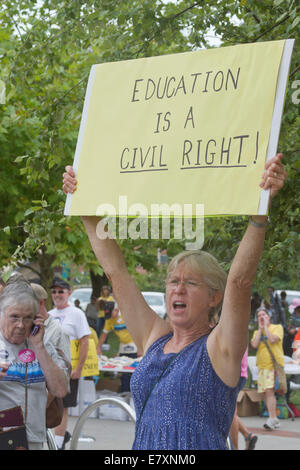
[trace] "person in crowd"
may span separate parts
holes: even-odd
[[[293,311],[290,317],[290,325],[294,327],[300,327],[300,299],[297,299],[299,300],[293,302]]]
[[[34,291],[36,296],[39,301],[39,315],[43,318],[44,322],[45,331],[44,338],[44,343],[51,342],[56,349],[65,361],[69,370],[71,367],[71,362],[70,341],[69,337],[63,330],[60,324],[60,322],[55,320],[53,316],[49,315],[46,305],[46,301],[48,297],[47,291],[40,285],[36,283],[30,283],[30,284]]]
[[[299,349],[300,339],[300,321],[299,323],[300,317],[300,298],[299,301],[299,305],[295,307],[294,312],[294,323],[298,324],[297,325],[294,329],[294,333],[295,335],[293,338],[293,343],[292,345],[293,349],[293,353],[295,353],[296,349]]]
[[[284,332],[281,324],[271,324],[271,316],[270,311],[263,307],[260,307],[257,313],[258,323],[258,330],[254,331],[251,343],[252,347],[257,350],[257,356],[258,377],[257,384],[259,393],[264,393],[264,398],[269,417],[267,421],[263,426],[267,429],[273,430],[279,428],[280,424],[276,414],[275,378],[275,372],[273,362],[269,351],[265,343],[266,341],[277,362],[284,367],[283,336]]]
[[[68,408],[73,407],[77,405],[77,400],[79,380],[81,376],[83,366],[87,356],[88,350],[88,344],[90,333],[90,329],[84,312],[73,305],[69,304],[68,300],[71,293],[71,289],[69,283],[62,279],[58,278],[54,278],[51,288],[52,298],[55,308],[48,312],[54,319],[59,321],[63,330],[70,340],[79,340],[80,344],[80,354],[78,363],[75,369],[71,370],[70,393],[64,399],[64,414],[61,424],[55,430],[55,438],[59,449],[64,449],[66,444],[71,438],[69,431],[67,431],[68,417]]]
[[[74,303],[75,307],[76,307],[82,310],[81,306],[80,301],[79,299],[75,299]]]
[[[262,299],[258,292],[256,291],[255,291],[252,296],[251,299],[251,311],[250,316],[251,320],[252,320],[256,321],[255,314],[260,305],[261,305]]]
[[[134,342],[143,356],[131,379],[131,387],[137,418],[133,449],[169,450],[206,449],[226,449],[226,444],[236,405],[237,396],[240,386],[241,361],[248,343],[248,329],[252,285],[263,248],[268,217],[255,215],[250,217],[248,226],[234,258],[228,276],[213,256],[203,251],[187,251],[175,256],[169,264],[166,282],[166,298],[168,322],[158,317],[148,305],[128,271],[124,257],[114,238],[97,237],[97,228],[103,230],[104,223],[97,217],[86,216],[82,218],[95,254],[112,286],[115,297]],[[270,191],[270,202],[283,185],[286,176],[281,160],[283,154],[279,154],[267,161],[260,187]],[[62,180],[65,193],[74,192],[77,182],[72,167],[67,167]],[[219,324],[211,331],[209,324],[209,312],[221,310]]]
[[[285,342],[284,349],[284,351],[286,355],[291,357],[293,353],[293,344],[295,340],[297,334],[300,328],[300,299],[297,300],[299,301],[294,300],[292,306],[293,304],[293,309],[290,318],[289,324],[287,328],[287,338]]]
[[[283,310],[285,315],[285,319],[287,320],[289,316],[289,311],[288,309],[289,305],[287,301],[287,295],[285,291],[281,291],[280,294],[280,303],[281,307]]]
[[[110,315],[112,311],[114,307],[114,306],[110,304],[114,303],[114,299],[111,294],[109,286],[105,285],[101,288],[101,294],[97,301],[98,313],[98,317],[97,321],[96,330],[98,337],[100,337],[101,332],[104,326],[105,322],[109,315],[105,312],[107,304],[110,308],[111,305],[110,311]]]
[[[89,326],[95,330],[97,333],[97,323],[98,313],[97,302],[97,298],[96,296],[92,294],[90,299],[90,303],[87,306],[85,311],[87,319]]]
[[[71,360],[70,341],[69,337],[65,334],[59,322],[54,319],[50,314],[49,316],[46,306],[46,301],[48,297],[48,293],[40,284],[34,283],[29,283],[34,291],[36,296],[39,301],[39,315],[43,318],[44,322],[45,331],[44,338],[44,343],[46,344],[49,342],[54,346],[57,352],[64,361],[68,372],[68,392],[70,391],[69,386],[69,382],[72,368],[71,364]],[[48,392],[47,397],[47,408],[49,407],[53,400],[56,397]]]
[[[276,324],[280,324],[285,328],[286,324],[285,313],[284,309],[282,309],[280,300],[277,293],[275,291],[274,287],[270,286],[269,288],[268,286],[269,299],[269,303],[270,307],[267,307],[271,310],[272,314],[272,323]]]
[[[30,450],[41,450],[46,439],[46,413],[47,391],[58,397],[64,397],[68,390],[68,373],[65,361],[61,357],[51,343],[44,343],[44,320],[39,313],[39,302],[32,288],[26,280],[18,276],[15,280],[11,277],[0,296],[0,409],[2,410],[21,405],[25,419],[26,415],[26,431]],[[31,362],[27,363],[27,373],[24,380],[24,364],[21,352],[25,349],[29,350]],[[35,326],[35,335],[32,331]],[[5,364],[1,361],[5,360]]]
[[[237,405],[236,407],[233,420],[230,431],[230,437],[232,444],[234,450],[238,450],[238,436],[240,432],[245,440],[245,450],[254,450],[258,437],[254,434],[250,432],[238,415]],[[248,376],[248,346],[247,348],[241,362],[241,383],[240,381],[241,390],[245,386]]]
[[[101,355],[101,349],[103,345],[106,341],[108,336],[111,332],[114,332],[120,340],[119,353],[117,353],[121,356],[126,356],[132,358],[137,358],[137,348],[132,339],[120,312],[117,305],[115,303],[115,307],[110,318],[105,321],[105,324],[97,346],[97,354]],[[121,392],[125,392],[130,391],[130,384],[131,374],[123,373],[121,377]]]

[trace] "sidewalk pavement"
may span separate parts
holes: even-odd
[[[92,418],[88,418],[84,424],[78,444],[77,450],[130,450],[134,437],[134,423],[131,421],[122,421]],[[280,420],[280,429],[272,431],[265,430],[262,425],[266,422],[266,418],[258,416],[246,417],[242,418],[243,423],[248,427],[249,431],[257,435],[258,439],[256,446],[256,450],[300,450],[300,417],[295,419],[293,422],[291,418]],[[72,433],[78,419],[77,417],[69,416],[68,430]],[[245,445],[243,436],[239,435],[239,447],[242,451]],[[66,445],[66,450],[70,450],[70,443]]]

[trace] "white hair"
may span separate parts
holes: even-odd
[[[3,315],[7,307],[19,305],[24,306],[30,306],[34,314],[37,315],[39,308],[39,301],[34,291],[28,282],[24,279],[19,277],[14,280],[10,280],[6,285],[2,291],[0,297],[0,315]]]

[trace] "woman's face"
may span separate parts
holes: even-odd
[[[299,306],[294,309],[294,313],[298,318],[300,315],[300,306]]]
[[[22,344],[29,335],[32,327],[35,314],[30,306],[14,305],[7,307],[1,315],[0,322],[0,328],[3,335],[7,341],[13,344]]]
[[[258,323],[260,327],[264,327],[265,323],[268,326],[270,323],[270,316],[264,311],[262,310],[257,313],[257,315]]]
[[[166,285],[166,303],[168,316],[173,325],[186,328],[198,325],[202,325],[205,323],[208,327],[208,315],[210,308],[216,306],[220,301],[223,295],[218,291],[211,291],[207,285],[203,281],[202,276],[196,273],[182,261],[173,272],[169,274]]]
[[[104,288],[102,291],[102,296],[106,298],[110,296],[110,290],[108,288]]]

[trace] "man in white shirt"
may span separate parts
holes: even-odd
[[[68,408],[76,406],[77,402],[78,384],[80,376],[81,378],[82,369],[88,353],[88,342],[90,334],[90,329],[85,314],[81,309],[69,304],[68,300],[71,293],[71,287],[64,279],[55,278],[51,286],[52,298],[55,308],[48,312],[53,318],[59,321],[64,332],[69,336],[70,340],[79,340],[80,344],[80,353],[78,363],[75,369],[72,370],[70,384],[71,392],[64,399],[64,415],[61,424],[55,429],[56,441],[59,448],[63,449],[66,442],[70,439],[70,435],[67,431],[68,415]]]

